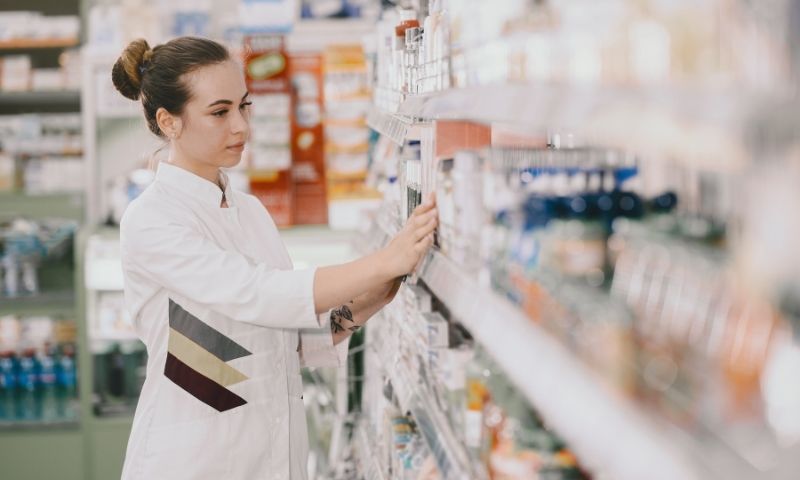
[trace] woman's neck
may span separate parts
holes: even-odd
[[[184,169],[209,181],[216,185],[220,186],[220,179],[219,168],[215,166],[192,161],[176,153],[174,149],[172,149],[168,159],[169,163]]]

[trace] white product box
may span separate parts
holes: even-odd
[[[31,89],[35,91],[52,90],[64,90],[64,76],[62,70],[58,68],[38,68],[31,71]]]
[[[26,91],[30,89],[31,66],[31,58],[26,55],[10,55],[2,58],[0,65],[0,90],[7,91]]]

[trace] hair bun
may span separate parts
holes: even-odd
[[[112,81],[117,90],[124,96],[132,100],[138,100],[141,93],[142,76],[146,63],[150,61],[153,52],[145,39],[137,39],[128,44],[112,68]]]

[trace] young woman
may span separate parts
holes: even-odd
[[[169,143],[169,160],[159,166],[154,183],[129,206],[120,225],[126,301],[137,330],[149,353],[146,378],[135,416],[122,475],[123,479],[306,479],[307,435],[299,368],[340,363],[347,350],[343,341],[395,296],[402,276],[411,272],[429,248],[438,219],[432,198],[418,209],[394,239],[382,251],[346,264],[307,270],[295,270],[269,213],[255,198],[231,188],[221,168],[236,166],[249,136],[248,99],[242,68],[222,45],[206,39],[182,37],[150,49],[145,40],[133,41],[123,52],[111,71],[115,87],[127,98],[141,101],[149,130]]]

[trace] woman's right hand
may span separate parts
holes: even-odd
[[[416,208],[404,226],[395,236],[383,250],[383,256],[391,279],[412,273],[421,260],[427,253],[434,241],[434,232],[438,225],[438,213],[434,195],[430,194],[425,202]]]

